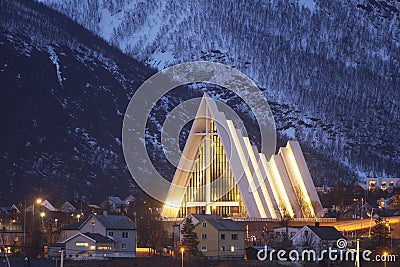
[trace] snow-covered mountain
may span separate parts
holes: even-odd
[[[0,94],[2,122],[0,145],[0,167],[3,175],[0,184],[0,200],[21,199],[21,195],[39,193],[98,200],[109,194],[124,195],[135,188],[123,158],[121,147],[121,131],[123,115],[129,100],[138,86],[156,71],[135,60],[131,56],[159,68],[175,63],[193,60],[215,61],[234,66],[245,73],[262,87],[274,113],[279,133],[278,145],[283,145],[288,137],[300,140],[315,183],[333,183],[339,179],[349,181],[371,175],[386,176],[400,176],[400,96],[399,3],[394,1],[248,1],[233,1],[222,4],[218,1],[201,1],[182,4],[178,1],[144,1],[112,0],[74,1],[40,0],[49,6],[67,15],[67,17],[35,1],[19,0],[0,0]],[[167,113],[184,100],[194,96],[201,96],[203,90],[229,104],[245,118],[252,140],[257,144],[257,129],[238,98],[223,90],[197,85],[176,90],[166,96],[149,119],[147,145],[154,164],[168,178],[172,177],[174,169],[166,161],[162,154],[159,129]]]
[[[360,179],[366,176],[399,176],[400,152],[399,142],[400,94],[400,5],[399,1],[365,0],[335,1],[305,0],[295,1],[262,0],[258,1],[189,1],[185,3],[176,0],[150,1],[108,0],[80,1],[68,0],[39,0],[54,9],[60,11],[128,54],[160,69],[175,63],[196,60],[216,61],[230,65],[243,71],[261,87],[266,88],[265,93],[275,110],[276,122],[281,133],[300,140],[304,144],[342,165],[355,170]],[[315,175],[321,179],[332,179],[331,175],[318,171]]]
[[[111,47],[79,25],[59,13],[32,1],[7,1],[0,0],[0,111],[2,124],[0,132],[0,167],[1,171],[0,188],[0,203],[9,204],[9,202],[40,195],[50,199],[63,197],[68,198],[75,197],[88,200],[100,200],[110,194],[126,195],[136,188],[126,168],[121,149],[121,126],[125,109],[135,89],[154,71]]]

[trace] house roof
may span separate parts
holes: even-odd
[[[79,222],[76,222],[68,225],[62,228],[61,230],[79,230],[83,224],[83,221]]]
[[[98,233],[90,233],[86,232],[88,233],[83,233],[83,235],[84,235],[95,241],[97,243],[112,243],[115,241],[110,238],[104,236]]]
[[[108,201],[110,201],[114,203],[114,204],[118,206],[121,205],[125,205],[125,202],[118,197],[110,196],[109,198],[108,196]]]
[[[98,233],[90,233],[86,232],[88,233],[78,233],[60,243],[64,243],[64,244],[71,240],[80,235],[89,239],[97,243],[114,243],[115,241],[110,238],[104,236]]]
[[[307,225],[307,227],[317,235],[322,240],[339,240],[337,239],[343,238],[343,236],[335,227],[331,226],[313,226]]]
[[[230,219],[222,219],[222,218],[215,215],[203,215],[203,220],[199,220],[199,224],[205,221],[209,223],[219,230],[236,231],[245,231],[245,229],[238,223]]]
[[[121,215],[92,215],[94,216],[103,224],[105,228],[109,229],[122,230],[136,230],[135,226],[132,220],[125,216]]]

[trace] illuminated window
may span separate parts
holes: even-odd
[[[207,139],[204,137],[197,153],[184,198],[178,214],[179,217],[185,217],[189,214],[205,214],[205,206],[187,207],[186,203],[191,202],[206,202],[206,173],[210,174],[211,185],[210,192],[212,201],[217,202],[223,202],[230,203],[226,206],[214,205],[211,213],[224,217],[245,217],[247,213],[234,178],[229,164],[229,160],[224,151],[222,143],[218,134],[212,134],[207,138],[211,139],[209,152],[210,164],[206,168],[206,146]],[[217,133],[214,121],[210,119],[210,133]],[[227,188],[231,188],[228,192]]]
[[[394,185],[394,181],[390,181],[389,184],[390,187],[393,187]]]
[[[112,250],[112,247],[110,246],[99,245],[98,248],[98,250]]]
[[[14,242],[18,242],[19,241],[19,237],[18,236],[14,236]]]
[[[225,246],[220,246],[220,251],[225,251],[226,247],[225,249]]]
[[[75,243],[76,247],[87,247],[88,245],[88,243],[86,242],[77,242]]]

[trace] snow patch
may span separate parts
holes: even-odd
[[[295,128],[291,127],[290,128],[283,130],[281,133],[287,136],[292,139],[296,139],[295,135],[296,131]]]
[[[175,58],[171,51],[157,51],[151,55],[147,61],[148,64],[158,69],[159,70],[161,70],[169,66],[174,62]]]
[[[314,12],[316,7],[316,3],[312,0],[299,0],[299,4],[302,6],[307,8],[310,9],[311,12]]]
[[[54,64],[56,68],[57,78],[60,85],[63,89],[63,85],[62,83],[63,79],[61,75],[59,60],[59,59],[53,48],[54,47],[48,46],[48,50],[50,57],[49,57],[53,64]]]

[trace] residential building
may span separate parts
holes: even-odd
[[[114,257],[114,253],[115,241],[110,238],[97,233],[78,233],[73,236],[63,241],[62,243],[65,244],[65,255],[67,259],[75,260],[94,259],[102,259],[112,257]]]
[[[65,201],[59,208],[59,212],[60,211],[64,213],[73,213],[77,212],[77,211],[76,207],[72,205],[69,201]]]
[[[203,253],[203,255],[211,259],[243,259],[244,255],[245,235],[245,229],[238,223],[230,219],[223,219],[215,215],[210,216],[206,216],[195,225],[195,231],[199,239],[198,249]]]
[[[121,215],[110,215],[106,212],[102,215],[92,215],[82,222],[75,223],[61,229],[61,240],[63,241],[68,240],[79,233],[95,233],[111,239],[115,242],[113,246],[113,253],[112,257],[135,257],[136,249],[136,242],[137,230],[132,220],[125,216]]]
[[[400,178],[367,178],[366,181],[366,185],[369,191],[373,191],[380,190],[384,191],[388,190],[388,192],[392,191],[396,188],[400,188]]]
[[[102,202],[101,207],[111,212],[119,212],[121,213],[127,210],[129,204],[125,203],[121,198],[113,196],[108,196],[107,199]]]
[[[269,237],[269,239],[272,241],[276,242],[288,240],[293,238],[303,227],[301,226],[289,226],[287,227],[279,227],[275,228],[267,234],[271,235]]]
[[[278,154],[269,156],[259,152],[256,147],[251,145],[249,138],[242,135],[240,131],[235,128],[232,121],[227,119],[225,114],[218,109],[217,103],[206,94],[204,94],[185,145],[181,158],[165,201],[161,216],[166,219],[171,218],[183,218],[190,214],[216,214],[222,217],[239,218],[264,218],[279,219],[283,215],[292,217],[313,218],[323,216],[323,209],[298,141],[288,141],[286,147],[280,148]],[[186,190],[182,190],[182,185],[186,185]]]
[[[329,250],[327,249],[331,248],[337,248],[337,241],[340,239],[345,239],[341,232],[338,231],[335,227],[331,226],[320,226],[318,222],[314,227],[309,225],[305,226],[293,236],[292,240],[292,244],[298,251],[302,251],[306,249],[315,251],[318,256],[323,249]]]

